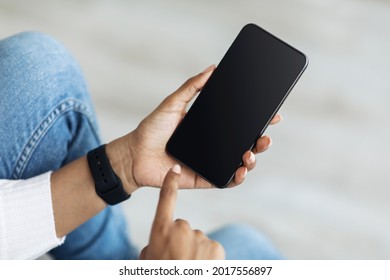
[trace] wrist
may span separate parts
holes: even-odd
[[[106,145],[106,153],[112,167],[114,171],[121,180],[125,190],[128,194],[132,194],[138,187],[134,179],[132,169],[133,171],[133,159],[131,151],[129,147],[128,140],[128,136],[124,136],[115,140],[111,142]]]

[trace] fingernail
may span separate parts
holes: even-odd
[[[249,160],[250,163],[254,163],[255,161],[255,156],[253,152],[251,152]]]
[[[272,140],[273,139],[269,138],[269,142],[268,147],[272,146]]]
[[[246,169],[245,167],[243,176],[246,177],[246,176],[248,172],[247,167]]]
[[[214,69],[215,67],[214,63],[213,65],[210,66],[205,69],[202,73],[206,73]]]
[[[181,169],[180,165],[176,164],[172,167],[172,169],[171,170],[175,173],[180,174],[181,170]]]

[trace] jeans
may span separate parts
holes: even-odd
[[[100,145],[99,133],[91,100],[79,66],[61,44],[46,35],[34,32],[25,32],[0,41],[0,179],[26,179],[51,170],[55,170],[84,155],[90,150]],[[129,239],[128,227],[121,206],[109,206],[68,235],[64,244],[54,249],[50,253],[55,259],[137,259],[138,251]],[[239,225],[232,225],[209,235],[223,244],[228,258],[265,258],[278,259],[280,255],[267,239],[251,228]]]

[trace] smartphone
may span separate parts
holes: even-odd
[[[167,144],[166,149],[171,156],[195,172],[216,187],[221,188],[227,187],[234,177],[235,172],[242,164],[242,157],[245,152],[252,149],[258,139],[264,132],[270,122],[307,66],[308,62],[307,57],[301,52],[258,26],[254,24],[247,24],[239,33],[187,113],[172,135]]]

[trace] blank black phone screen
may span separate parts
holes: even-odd
[[[242,163],[242,157],[244,153],[252,148],[256,141],[262,134],[292,88],[306,67],[307,60],[304,54],[254,24],[247,24],[240,32],[191,107],[167,143],[167,152],[175,158],[215,186],[221,188],[226,187],[232,179],[236,170]]]

